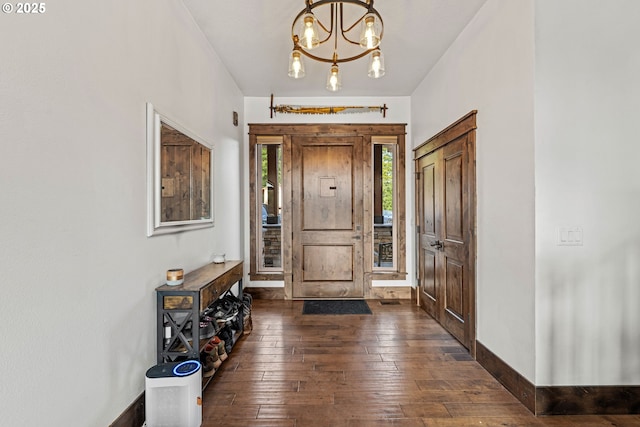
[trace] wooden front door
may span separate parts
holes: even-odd
[[[416,160],[417,209],[419,232],[419,300],[422,307],[473,353],[475,348],[475,168],[475,140],[473,132],[454,132],[452,140],[441,140],[432,146],[437,148]]]
[[[292,137],[292,289],[294,298],[360,298],[364,297],[363,260],[362,146],[361,137]]]

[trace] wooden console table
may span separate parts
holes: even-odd
[[[242,299],[243,261],[227,261],[223,263],[210,263],[185,275],[183,284],[176,286],[163,285],[156,288],[157,302],[157,359],[158,363],[174,361],[179,358],[190,359],[199,359],[201,346],[208,340],[192,339],[186,335],[188,322],[192,324],[190,333],[199,339],[199,328],[200,314],[212,303],[229,291],[234,284],[238,283],[238,298]],[[243,313],[240,309],[240,324],[243,325]]]

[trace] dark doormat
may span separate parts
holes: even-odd
[[[372,314],[370,309],[365,300],[305,300],[303,307],[302,314],[324,314],[331,315],[354,314]]]

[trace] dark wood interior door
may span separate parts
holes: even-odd
[[[292,289],[294,298],[360,298],[364,296],[363,257],[362,148],[361,137],[294,137],[292,143]]]
[[[418,179],[416,183],[417,187],[419,220],[419,280],[420,304],[426,312],[436,319],[440,318],[440,307],[441,288],[436,285],[437,279],[437,268],[441,263],[437,263],[438,253],[437,245],[440,224],[435,223],[440,220],[440,212],[436,217],[436,198],[439,197],[440,178],[436,172],[436,167],[440,170],[440,166],[436,164],[438,160],[438,154],[434,153],[421,158],[418,162]]]
[[[416,182],[419,235],[419,304],[464,345],[470,349],[474,348],[475,338],[475,248],[474,227],[475,193],[474,140],[471,134],[466,133],[416,160],[417,178]]]

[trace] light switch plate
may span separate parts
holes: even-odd
[[[557,245],[562,246],[583,246],[583,231],[581,227],[574,226],[570,227],[564,227],[557,227]]]

